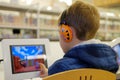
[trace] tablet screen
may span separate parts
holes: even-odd
[[[28,72],[39,71],[40,69],[39,63],[42,63],[46,65],[47,67],[46,55],[45,46],[43,45],[11,45],[10,48],[11,57],[12,69],[12,73],[14,74]]]
[[[113,47],[113,48],[116,52],[118,57],[118,62],[120,65],[120,44],[118,44]]]

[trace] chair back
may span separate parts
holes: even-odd
[[[43,78],[43,80],[116,80],[116,75],[115,74],[108,71],[97,69],[90,69],[86,68],[88,69],[84,68],[86,69],[77,69],[66,71],[51,75],[47,77]]]

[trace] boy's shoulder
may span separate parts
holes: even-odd
[[[64,66],[65,64],[65,66],[69,63],[77,61],[75,60],[77,59],[67,57],[63,57],[63,58],[56,61],[53,65],[57,66],[57,65],[61,66],[59,65]]]
[[[86,66],[83,64],[82,66],[82,61],[80,65],[80,61],[78,59],[74,58],[64,57],[64,58],[57,60],[53,65],[49,67],[48,71],[49,75],[56,73],[61,72],[68,70],[80,68],[81,66],[81,68]]]
[[[60,59],[55,62],[50,66],[48,70],[48,74],[50,75],[60,72],[64,71],[69,67],[66,67],[67,60],[68,61],[70,60],[66,59],[62,58],[63,59]]]

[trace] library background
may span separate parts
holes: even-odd
[[[37,45],[38,47],[42,47],[43,53],[46,53],[41,57],[40,55],[40,59],[44,57],[45,64],[47,62],[48,67],[54,63],[57,60],[63,57],[64,53],[61,48],[59,42],[58,26],[57,21],[59,16],[61,12],[72,4],[72,3],[77,0],[0,0],[0,80],[20,80],[20,78],[25,78],[25,80],[43,80],[38,78],[40,78],[41,77],[30,79],[26,79],[26,77],[29,78],[36,76],[38,71],[34,71],[29,73],[27,72],[23,74],[13,74],[12,69],[13,69],[12,62],[14,62],[14,61],[11,56],[12,50],[9,50],[13,47],[17,45],[18,47],[22,45],[26,46],[29,45],[33,45],[31,46]],[[112,48],[116,50],[117,47],[119,66],[120,66],[120,0],[81,0],[92,4],[93,4],[98,8],[100,15],[100,27],[95,37],[97,39],[101,40],[101,41],[109,44]],[[50,42],[50,45],[47,40],[43,40],[39,41],[36,39],[40,39],[43,38],[49,38]],[[117,79],[120,80],[120,67],[118,71],[117,74]],[[33,55],[29,57],[29,59],[37,59],[39,58]],[[29,64],[31,68],[31,64],[33,60],[29,60],[28,64]],[[24,54],[26,57],[29,52],[27,54],[27,52]],[[38,46],[38,44],[41,45],[42,43],[42,46]],[[16,59],[16,61],[20,61],[20,60]],[[116,41],[114,39],[118,38],[119,37]],[[21,59],[22,60],[24,64],[24,60]],[[16,79],[11,79],[13,78],[18,78]],[[27,60],[27,56],[26,58],[25,60]],[[38,64],[36,64],[37,66],[38,68]],[[19,53],[22,54],[23,52]],[[6,42],[3,41],[6,40]],[[44,45],[45,49],[43,47]],[[18,41],[21,40],[23,41]]]
[[[61,12],[75,1],[76,0],[0,0],[0,39],[23,38],[48,38],[52,41],[58,41],[59,35],[58,37],[57,25],[57,21],[58,17]],[[120,0],[103,0],[105,1],[99,0],[83,0],[92,4],[93,4],[98,7],[100,14],[101,19],[100,22],[100,28],[97,33],[96,38],[101,40],[104,41],[110,41],[114,39],[115,38],[120,37]]]

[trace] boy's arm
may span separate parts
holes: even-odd
[[[54,74],[68,70],[69,70],[68,66],[62,63],[58,62],[59,63],[55,63],[51,66],[49,68],[48,74],[50,75]]]
[[[40,63],[40,77],[43,78],[47,76],[48,76],[48,70],[45,66],[44,64]]]

